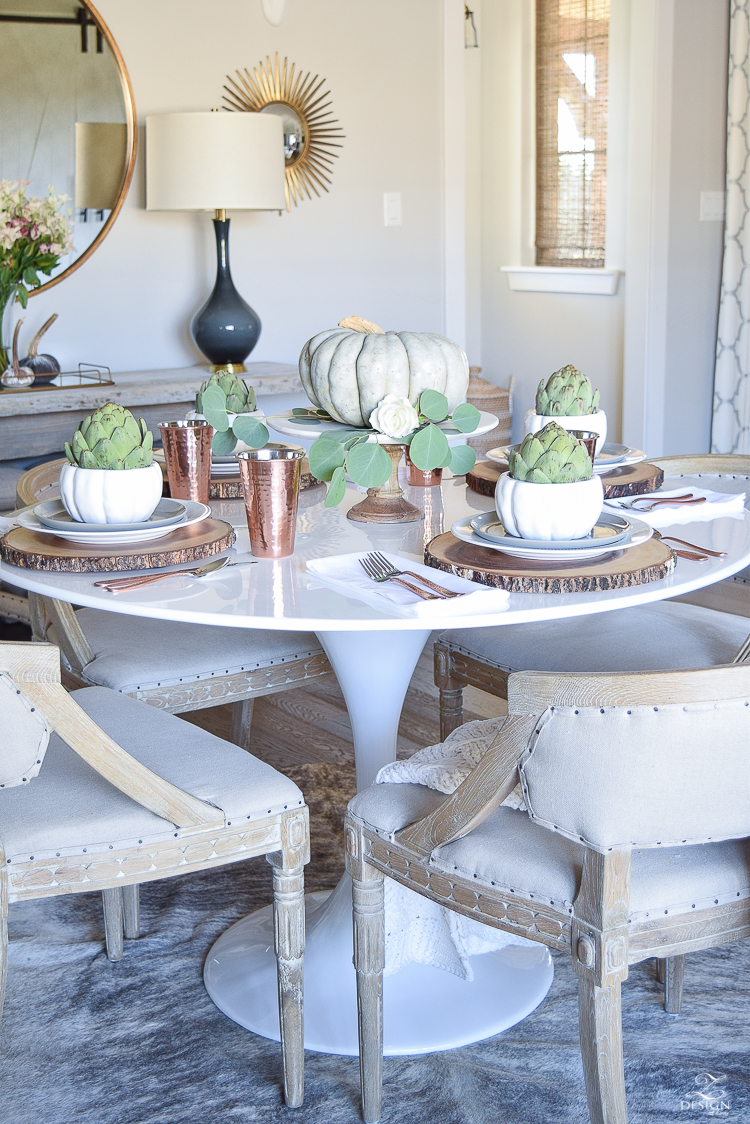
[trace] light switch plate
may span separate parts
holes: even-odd
[[[706,191],[700,193],[700,221],[704,222],[717,221],[723,221],[725,216],[725,192],[721,191]]]
[[[400,192],[383,193],[384,221],[384,226],[402,226],[402,217],[401,194]]]

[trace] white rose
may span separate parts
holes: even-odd
[[[382,399],[370,416],[369,425],[374,429],[394,439],[402,438],[420,426],[418,413],[407,397],[401,397],[390,393]]]

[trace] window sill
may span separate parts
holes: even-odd
[[[507,275],[509,287],[512,291],[535,292],[548,292],[597,295],[614,295],[617,291],[621,271],[616,269],[604,269],[540,266],[527,267],[502,267],[502,271]]]

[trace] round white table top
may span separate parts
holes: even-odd
[[[674,573],[660,581],[610,592],[562,594],[511,594],[504,611],[463,616],[411,618],[380,610],[323,584],[305,570],[308,559],[379,549],[400,554],[407,560],[422,561],[424,544],[450,528],[454,520],[474,512],[492,510],[492,500],[467,490],[464,478],[452,478],[446,470],[442,487],[422,488],[403,486],[408,500],[424,508],[425,520],[408,524],[378,525],[349,521],[345,512],[362,498],[363,490],[350,485],[340,507],[325,509],[323,486],[301,492],[294,556],[223,571],[203,580],[178,575],[136,590],[115,595],[93,587],[102,574],[62,574],[33,571],[0,564],[0,576],[10,584],[78,605],[152,618],[235,627],[323,632],[409,630],[496,626],[583,615],[638,605],[683,594],[722,580],[750,565],[750,513],[676,526],[673,533],[696,544],[727,552],[727,556],[700,563],[677,557]],[[211,504],[214,514],[232,524],[238,534],[234,553],[250,558],[245,511],[241,501],[221,501]],[[700,478],[693,485],[729,491],[720,478]],[[692,478],[680,477],[679,486],[689,486]]]

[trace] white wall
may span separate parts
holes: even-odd
[[[263,332],[251,359],[295,362],[307,337],[353,313],[392,329],[444,330],[442,174],[442,6],[433,0],[289,0],[286,18],[278,29],[264,21],[259,0],[101,0],[97,6],[120,46],[132,80],[139,122],[148,114],[207,109],[220,105],[224,76],[276,53],[327,79],[336,114],[346,134],[330,194],[303,203],[289,215],[238,213],[232,216],[231,261],[236,287],[261,316]],[[56,310],[61,316],[44,343],[68,367],[82,359],[109,364],[114,371],[181,366],[202,359],[189,338],[188,321],[210,292],[215,271],[213,228],[207,215],[145,212],[144,203],[143,135],[134,183],[122,213],[101,248],[72,277],[30,302],[24,336]],[[382,193],[403,192],[403,226],[384,228]]]
[[[531,226],[529,212],[530,89],[533,81],[533,25],[529,0],[482,0],[481,19],[481,60],[481,142],[482,160],[481,211],[481,362],[484,377],[498,385],[506,385],[510,374],[516,375],[516,402],[514,432],[519,435],[523,412],[532,407],[538,382],[569,362],[583,370],[599,388],[615,440],[619,436],[621,407],[622,339],[624,288],[614,297],[511,292],[501,266],[527,264]]]
[[[721,0],[677,0],[675,7],[671,155],[666,365],[663,452],[670,454],[709,451],[716,339],[723,245],[723,222],[700,222],[700,192],[725,190],[728,36],[729,5]]]

